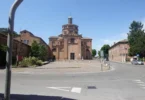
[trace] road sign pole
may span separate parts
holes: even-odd
[[[10,10],[9,20],[8,23],[9,21],[8,34],[7,41],[7,45],[8,49],[7,47],[6,63],[6,74],[5,87],[4,100],[10,100],[10,95],[11,81],[11,72],[12,58],[12,51],[13,37],[14,22],[14,20],[15,12],[17,8],[21,3],[23,0],[16,0],[12,6],[12,8]]]

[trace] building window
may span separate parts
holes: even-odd
[[[72,37],[70,40],[71,43],[74,43],[75,41],[74,37],[73,39]]]
[[[54,48],[53,47],[52,52],[56,52],[56,48]]]
[[[23,43],[28,44],[29,42],[29,40],[23,40]]]
[[[81,42],[82,47],[83,46],[83,42]]]
[[[71,33],[73,33],[73,30],[68,31]]]
[[[67,34],[66,30],[65,32],[64,30],[64,34]]]

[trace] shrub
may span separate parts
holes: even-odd
[[[37,60],[36,65],[41,66],[43,65],[41,64],[43,64],[41,60]]]
[[[140,58],[137,60],[144,61],[144,58]]]
[[[30,66],[29,62],[30,64],[29,58],[24,58],[20,63],[20,67],[26,67]]]
[[[20,63],[20,67],[24,67],[35,66],[36,65],[41,66],[42,65],[42,61],[35,57],[30,57],[26,58],[26,56]]]
[[[38,59],[39,58],[33,57],[29,57],[29,60],[31,65],[35,65],[37,63]]]

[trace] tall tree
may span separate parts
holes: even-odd
[[[128,41],[130,46],[129,53],[130,56],[135,56],[137,54],[141,55],[140,56],[140,57],[144,57],[145,55],[145,33],[143,29],[143,24],[142,23],[137,21],[133,21],[130,25],[129,29],[130,29],[129,33],[128,34]]]
[[[108,57],[108,52],[110,48],[110,45],[106,44],[102,46],[101,49],[104,53],[104,56],[105,58]]]
[[[38,58],[42,60],[46,60],[45,59],[48,53],[47,49],[44,45],[40,44],[39,44],[35,41],[33,41],[31,48],[31,56],[37,57]]]
[[[8,29],[6,28],[0,28],[0,33],[6,35],[8,34]],[[18,36],[17,32],[14,31],[13,33],[13,37],[14,37]]]
[[[38,57],[39,57],[39,44],[35,41],[33,41],[31,48],[31,56]]]
[[[45,60],[45,58],[48,53],[46,52],[48,52],[45,46],[43,45],[39,45],[39,57],[41,60]]]
[[[92,56],[95,57],[97,52],[96,53],[96,49],[92,49]]]

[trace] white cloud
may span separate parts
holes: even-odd
[[[119,41],[117,40],[112,39],[114,40],[111,39],[110,40],[108,39],[104,39],[106,40],[102,40],[103,44],[110,44],[108,45],[114,44],[112,43]]]
[[[127,37],[127,33],[123,33],[121,34],[121,38],[122,38],[126,39]]]
[[[143,27],[144,31],[145,29],[145,18],[141,21],[144,26]]]

